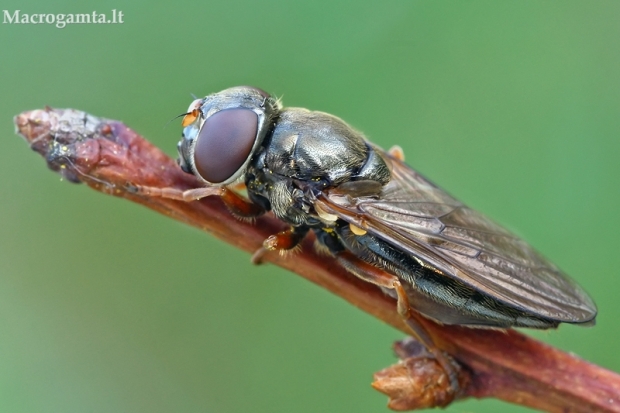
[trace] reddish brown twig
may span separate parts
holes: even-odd
[[[221,239],[249,252],[256,251],[266,237],[282,229],[282,223],[269,215],[261,217],[253,224],[239,221],[230,214],[219,199],[212,197],[189,203],[162,198],[137,195],[134,186],[172,187],[183,190],[198,187],[200,183],[190,175],[183,173],[172,159],[120,122],[106,120],[73,110],[56,110],[47,108],[23,113],[15,118],[17,130],[47,162],[49,167],[75,182],[82,182],[99,191],[131,200],[211,233]],[[551,412],[620,412],[620,376],[529,338],[515,331],[479,330],[439,325],[420,317],[419,321],[425,326],[439,347],[453,357],[462,367],[459,379],[462,387],[460,397],[491,397]],[[290,260],[277,254],[267,255],[264,260],[284,267],[333,292],[356,306],[404,332],[408,331],[396,312],[394,301],[372,285],[353,277],[329,258],[317,255],[311,245],[312,239],[305,239],[303,253]],[[373,386],[391,396],[390,407],[397,409],[443,405],[451,400],[452,395],[445,395],[445,378],[435,364],[409,342],[397,344],[397,352],[404,361],[377,374]]]

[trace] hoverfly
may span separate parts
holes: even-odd
[[[593,324],[597,311],[596,306],[584,290],[522,240],[476,211],[470,209],[406,165],[400,150],[383,151],[339,118],[329,114],[300,108],[283,108],[279,101],[260,89],[249,87],[234,87],[193,101],[183,119],[183,134],[178,146],[180,168],[200,179],[206,186],[183,192],[142,187],[145,192],[188,201],[210,195],[219,195],[236,215],[253,216],[269,211],[291,226],[289,230],[269,237],[264,243],[263,251],[293,249],[309,231],[314,231],[319,246],[333,255],[351,273],[378,286],[397,299],[398,312],[408,321],[411,308],[440,323],[493,328],[527,327],[543,329],[556,327],[560,323]],[[245,183],[249,201],[227,188],[239,182]]]

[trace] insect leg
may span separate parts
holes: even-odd
[[[258,216],[266,212],[262,207],[246,199],[235,192],[230,190],[225,187],[202,187],[190,189],[185,191],[174,188],[163,188],[134,185],[130,187],[130,191],[136,194],[155,197],[160,197],[187,202],[195,201],[208,196],[219,196],[231,212],[236,216],[249,218]]]
[[[235,192],[224,187],[220,189],[219,195],[230,211],[235,215],[239,217],[250,218],[257,217],[265,213],[265,209],[262,206],[247,199]]]
[[[337,254],[336,258],[343,267],[353,274],[365,281],[369,282],[378,286],[396,291],[397,301],[397,310],[417,340],[425,346],[442,367],[448,376],[453,390],[456,394],[459,388],[459,384],[456,370],[449,356],[443,352],[435,345],[433,340],[424,327],[417,321],[412,312],[408,297],[405,290],[397,276],[390,274],[379,268],[364,261],[345,249]]]
[[[220,196],[223,188],[217,187],[202,187],[190,189],[184,191],[176,188],[168,187],[160,188],[162,187],[157,187],[137,185],[128,185],[128,190],[133,193],[146,196],[167,198],[182,201],[189,202],[213,195]]]
[[[270,236],[264,240],[262,247],[257,250],[253,255],[251,259],[252,263],[256,264],[260,264],[265,254],[271,251],[276,251],[283,252],[295,248],[301,241],[308,232],[309,228],[304,226],[297,226]]]

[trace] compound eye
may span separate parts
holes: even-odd
[[[196,170],[204,180],[213,183],[220,183],[226,181],[234,175],[249,157],[256,138],[258,127],[258,117],[255,112],[248,109],[238,108],[234,109],[226,109],[216,113],[207,119],[202,126],[195,144],[194,153],[194,159]]]

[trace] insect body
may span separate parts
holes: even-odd
[[[581,324],[592,323],[597,315],[594,303],[581,288],[524,242],[482,215],[468,208],[404,164],[396,152],[386,152],[375,146],[339,118],[325,113],[296,108],[283,108],[278,101],[258,88],[236,87],[193,101],[183,121],[183,137],[179,143],[179,164],[185,172],[192,173],[205,183],[205,187],[165,196],[188,200],[214,194],[222,196],[233,212],[243,216],[257,215],[269,210],[290,225],[290,230],[267,238],[264,250],[292,249],[310,231],[314,231],[319,245],[333,255],[352,273],[379,286],[398,299],[398,310],[406,319],[411,308],[430,318],[445,324],[500,328],[518,327],[551,328],[562,322]],[[226,188],[238,181],[246,184],[249,203]]]

